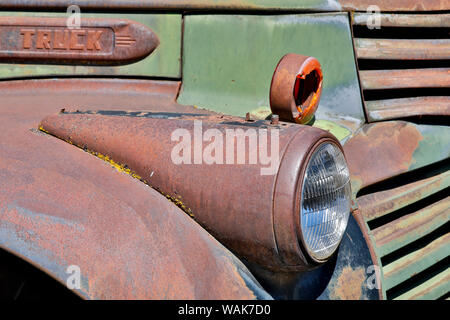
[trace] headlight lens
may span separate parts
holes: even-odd
[[[351,192],[349,173],[344,156],[339,147],[332,143],[324,143],[315,150],[310,159],[305,172],[303,183],[300,214],[301,230],[304,245],[309,255],[314,259],[318,261],[323,261],[330,257],[339,245],[347,225],[350,210]]]

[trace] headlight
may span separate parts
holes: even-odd
[[[242,118],[216,115],[174,114],[167,118],[161,118],[160,112],[143,117],[134,115],[93,113],[87,112],[64,112],[43,119],[42,128],[55,136],[92,151],[109,156],[116,163],[125,164],[143,180],[159,191],[188,213],[193,215],[197,222],[240,257],[251,263],[276,272],[291,272],[307,271],[328,259],[336,249],[344,233],[350,209],[350,193],[349,174],[339,141],[329,132],[309,126],[283,123],[249,122]],[[195,147],[199,120],[203,120],[200,130],[212,132],[225,140],[230,129],[248,146],[243,152],[249,162],[243,163],[178,164],[173,161],[172,156],[175,144],[171,139],[171,134],[182,129],[183,137],[193,137]],[[262,174],[260,169],[267,169],[270,163],[258,161],[255,165],[249,161],[251,154],[265,155],[266,159],[270,152],[272,174]],[[257,137],[256,129],[268,129],[266,138],[251,139],[251,131]],[[228,143],[224,141],[218,148],[222,148],[221,155],[228,155]],[[236,151],[232,155],[237,158],[239,149],[236,137],[232,142]],[[211,143],[199,138],[205,149]],[[193,238],[187,238],[191,241],[198,241]]]
[[[344,156],[340,149],[333,143],[323,143],[313,152],[308,162],[303,180],[300,210],[301,240],[309,256],[314,260],[319,262],[325,260],[331,256],[339,245],[346,228],[349,216],[351,193],[349,173]]]

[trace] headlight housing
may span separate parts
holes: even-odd
[[[42,128],[55,136],[101,154],[106,154],[117,163],[125,164],[145,181],[149,181],[153,187],[171,199],[189,214],[193,213],[195,220],[235,253],[253,265],[276,272],[294,272],[307,271],[328,259],[336,249],[343,235],[349,215],[350,187],[347,183],[348,173],[341,145],[334,135],[327,131],[305,125],[262,122],[250,123],[244,119],[230,116],[185,114],[175,113],[168,118],[161,118],[160,114],[144,116],[114,115],[89,112],[64,112],[48,117],[41,122]],[[268,169],[269,162],[234,164],[219,163],[196,165],[174,163],[172,157],[174,145],[170,134],[180,129],[195,140],[197,120],[202,120],[201,129],[206,130],[213,129],[225,138],[229,129],[242,129],[240,137],[246,138],[246,130],[266,129],[267,139],[257,139],[252,148],[250,134],[247,139],[248,149],[246,158],[250,159],[250,154],[268,155],[270,149],[270,164],[273,174],[261,174],[261,169]],[[311,227],[310,217],[326,223]],[[224,142],[221,147],[224,155],[228,155],[228,145]],[[326,209],[315,213],[314,208],[320,206]],[[238,144],[236,138],[235,149],[233,156],[237,156]],[[142,153],[153,156],[141,157]],[[202,141],[207,147],[208,141]]]
[[[325,261],[332,255],[338,246],[346,229],[350,210],[351,192],[349,172],[343,153],[334,143],[327,142],[318,146],[312,153],[306,167],[302,185],[300,211],[300,219],[301,239],[302,243],[310,258],[317,262]]]
[[[284,154],[277,177],[274,195],[274,232],[277,249],[284,264],[284,268],[295,271],[308,270],[329,259],[338,247],[345,232],[350,214],[351,192],[349,173],[342,147],[337,139],[328,132],[312,127],[304,126],[299,133],[294,136]]]

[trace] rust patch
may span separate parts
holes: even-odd
[[[423,138],[421,134],[414,126],[404,122],[399,121],[397,122],[389,122],[365,125],[357,134],[347,141],[344,148],[349,168],[352,178],[352,191],[356,194],[361,188],[381,181],[407,171],[411,164],[413,154],[420,142]]]
[[[0,57],[0,61],[43,62],[74,63],[82,61],[86,63],[115,64],[120,64],[141,59],[150,54],[159,44],[158,38],[154,32],[147,27],[136,22],[120,19],[82,18],[80,28],[67,28],[65,18],[14,17],[0,17]]]
[[[366,278],[365,269],[361,268],[354,269],[349,266],[343,268],[341,274],[337,280],[335,286],[335,290],[332,295],[333,299],[352,300],[360,300],[362,296],[362,287]]]

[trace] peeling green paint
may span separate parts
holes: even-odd
[[[265,119],[271,115],[272,114],[271,110],[269,106],[261,106],[257,108],[250,111],[250,115],[255,118],[258,119]]]
[[[334,135],[337,139],[341,141],[343,139],[347,137],[351,134],[350,130],[344,127],[339,125],[335,122],[326,120],[316,120],[313,125],[315,127],[328,131]]]
[[[424,125],[416,125],[417,129],[421,132],[423,139],[419,143],[418,148],[414,151],[412,160],[410,165],[409,170],[413,170],[424,166],[430,164],[446,159],[450,157],[450,126]]]

